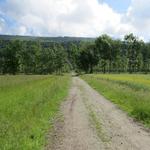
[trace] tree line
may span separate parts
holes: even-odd
[[[65,65],[67,62],[67,58],[66,60],[67,55],[62,45],[58,43],[52,43],[47,46],[43,46],[43,43],[38,42],[28,42],[16,40],[14,41],[1,41],[0,44],[1,45],[0,52],[0,73],[3,74],[15,74],[19,73],[28,74],[50,74],[54,72],[59,73],[65,71]]]
[[[103,35],[99,37],[94,41],[92,40],[87,42],[83,41],[75,42],[55,42],[33,41],[9,40],[0,40],[0,74],[49,74],[56,73],[60,74],[64,72],[68,72],[74,70],[77,72],[82,72],[91,73],[95,72],[112,73],[122,73],[120,72],[138,73],[136,72],[146,73],[150,72],[150,43],[145,43],[144,41],[140,40],[132,34],[130,34],[125,36],[123,40],[118,39],[114,39],[107,35]]]
[[[109,73],[122,73],[120,72],[125,73],[125,72],[132,73],[138,73],[136,72],[146,73],[150,72],[150,43],[146,43],[137,37],[132,34],[130,34],[125,36],[123,40],[116,39],[112,39],[111,37],[107,35],[103,35],[97,38],[94,43],[89,44],[91,43],[85,45],[83,48],[81,46],[80,58],[79,56],[80,65],[79,65],[81,69],[88,73],[98,72]]]

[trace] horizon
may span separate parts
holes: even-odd
[[[109,36],[108,34],[102,34],[96,37],[89,37],[75,36],[43,36],[29,35],[15,35],[11,34],[13,35],[9,34],[0,34],[0,38],[1,36],[5,36],[8,37],[6,36],[17,37],[26,37],[41,38],[79,38],[83,39],[81,38],[86,39],[97,39],[97,38],[102,36],[103,35],[108,35]],[[125,36],[124,34],[124,37],[123,38],[110,36],[112,39],[116,40],[120,40],[123,41]],[[145,42],[145,43],[149,43],[150,41],[150,39],[149,39],[145,41],[146,40],[141,39],[137,36],[134,36],[139,40],[141,40]],[[130,34],[126,34],[127,35],[132,34],[134,33],[128,33]]]

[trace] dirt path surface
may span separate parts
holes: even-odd
[[[69,96],[67,101],[63,104],[62,108],[62,112],[64,119],[61,118],[61,121],[57,121],[55,124],[55,130],[53,134],[52,141],[50,145],[45,148],[48,150],[150,150],[150,133],[146,132],[142,127],[138,125],[130,118],[113,104],[100,95],[85,82],[77,77],[73,77],[73,81]]]

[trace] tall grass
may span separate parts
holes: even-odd
[[[139,121],[143,122],[146,126],[150,127],[150,76],[148,75],[130,75],[126,74],[118,75],[105,75],[99,74],[101,75],[85,75],[81,77],[86,81],[94,88],[108,99],[115,103],[116,104],[122,109],[128,112],[129,115],[135,118]]]
[[[34,150],[43,149],[45,142],[45,135],[49,128],[55,115],[59,109],[59,106],[62,101],[66,97],[69,86],[70,77],[66,76],[61,76],[63,77],[57,76],[1,76],[0,79],[0,150]]]

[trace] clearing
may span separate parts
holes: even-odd
[[[49,138],[50,144],[45,148],[48,150],[106,150],[104,149],[111,150],[148,150],[150,146],[150,136],[149,132],[145,131],[144,128],[136,123],[116,106],[106,99],[93,89],[84,81],[77,77],[73,77],[72,86],[68,99],[61,107],[61,112],[62,114],[60,118],[59,117],[55,123],[54,133],[50,134],[53,137]]]

